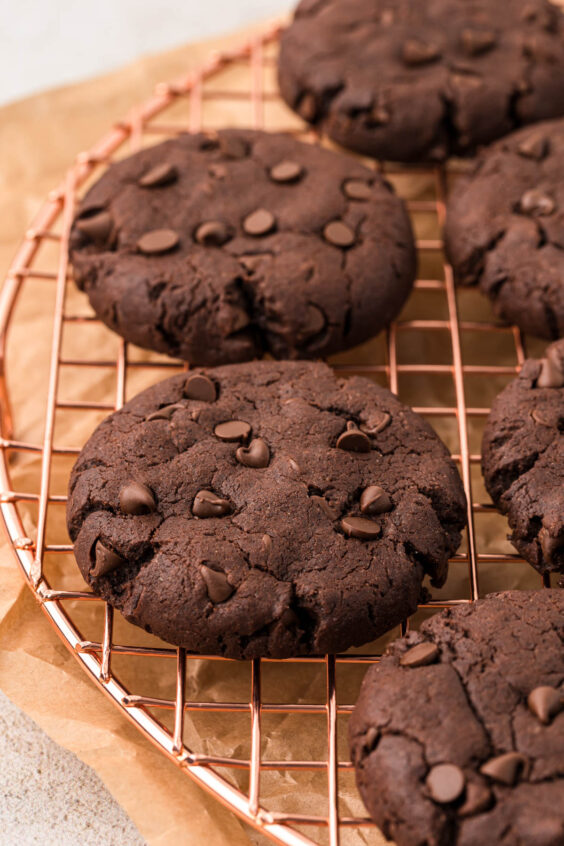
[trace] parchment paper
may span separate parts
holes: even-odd
[[[154,749],[88,679],[38,609],[17,568],[6,541],[0,549],[0,687],[52,737],[94,768],[152,846],[207,843],[211,846],[242,846],[267,842],[238,821]],[[156,82],[175,78],[201,62],[211,50],[237,46],[251,34],[249,30],[223,40],[190,46],[142,60],[109,76],[27,99],[0,110],[0,266],[5,270],[27,225],[48,191],[57,185],[76,152],[87,148],[134,104],[147,98]],[[39,442],[42,436],[47,358],[51,333],[52,285],[39,283],[26,287],[10,343],[9,371],[18,439]],[[265,715],[263,758],[326,758],[326,718]],[[326,813],[326,773],[265,772],[261,784],[261,798],[268,809],[307,813]],[[249,716],[197,714],[186,718],[185,742],[198,751],[246,758],[249,750]],[[249,701],[249,665],[191,662],[187,694],[194,699]],[[322,703],[325,699],[323,666],[300,664],[289,674],[285,666],[265,664],[263,700],[273,702],[296,701]],[[174,667],[159,660],[143,667],[116,659],[114,670],[133,687],[153,696],[173,697]],[[451,376],[407,378],[400,381],[400,397],[415,405],[454,404]],[[452,359],[448,332],[435,334],[413,333],[399,345],[404,362],[451,363]],[[516,364],[511,336],[489,336],[463,332],[465,363],[493,362]],[[482,591],[513,587],[539,587],[539,580],[527,565],[491,565],[482,568]],[[501,518],[486,515],[478,525],[481,550],[513,551],[505,537],[507,526]],[[445,317],[445,298],[417,293],[406,307],[403,317]],[[508,379],[468,379],[468,404],[486,406]],[[340,702],[354,702],[364,667],[339,669],[338,686]],[[462,292],[459,303],[465,319],[492,319],[487,302],[475,292]],[[98,420],[77,418],[60,422],[58,432],[75,444],[82,444]],[[340,777],[342,814],[364,814],[349,772]],[[433,596],[469,596],[465,565],[453,565],[447,587]],[[338,358],[342,362],[384,361],[383,338]],[[68,557],[50,565],[59,585],[79,589],[83,586]],[[14,488],[24,490],[31,475],[37,473],[36,458],[20,457],[13,468]],[[99,639],[101,623],[97,603],[81,603],[86,638]],[[243,115],[207,104],[206,122],[210,125],[246,124]],[[429,179],[394,180],[403,196],[430,197]],[[150,643],[150,638],[116,617],[116,641]],[[117,342],[109,331],[97,329],[95,356],[114,356]],[[431,421],[455,453],[458,448],[455,422],[439,417]],[[382,843],[382,837],[371,829],[344,833],[343,844]],[[65,493],[69,461],[54,464],[52,492]],[[60,390],[76,399],[82,396],[78,373],[66,376]],[[72,356],[73,344],[90,344],[86,330],[65,339],[65,353]],[[435,220],[420,221],[419,237],[438,237]],[[288,122],[289,114],[282,110],[269,115],[269,129]],[[441,270],[430,258],[419,272],[430,279]],[[94,386],[107,398],[109,375],[102,373]],[[476,422],[471,431],[471,451],[478,451],[480,428]],[[344,730],[339,731],[339,757],[348,760]],[[34,537],[34,511],[25,510],[26,530]],[[485,500],[477,467],[474,499]],[[62,511],[48,531],[64,531]],[[76,293],[76,310],[90,311],[83,298]],[[244,787],[246,774],[233,771],[232,780]],[[92,397],[92,378],[82,398]],[[131,389],[145,387],[132,380]]]

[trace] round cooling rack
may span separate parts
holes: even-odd
[[[356,790],[346,742],[346,726],[366,665],[379,659],[382,642],[343,654],[279,661],[235,662],[173,648],[127,623],[81,583],[64,523],[66,480],[82,443],[98,422],[141,389],[188,365],[124,344],[96,319],[82,294],[74,289],[67,262],[68,235],[77,196],[111,161],[186,130],[210,130],[229,125],[289,131],[310,142],[326,144],[283,105],[276,88],[277,31],[270,31],[237,51],[213,55],[204,67],[175,83],[158,85],[152,97],[77,159],[60,187],[51,193],[28,230],[8,274],[0,296],[0,394],[1,412],[0,509],[10,540],[27,583],[60,636],[92,679],[165,755],[217,799],[273,841],[289,845],[382,843],[381,835],[366,816]],[[479,470],[481,431],[493,397],[518,371],[525,358],[525,340],[516,329],[493,321],[488,302],[475,291],[455,292],[451,270],[445,260],[441,236],[447,189],[457,173],[436,167],[399,168],[372,162],[392,182],[409,207],[417,239],[420,277],[405,310],[386,335],[329,361],[340,374],[361,373],[387,386],[432,423],[448,445],[459,466],[468,500],[468,527],[460,552],[452,558],[447,585],[426,601],[403,631],[438,609],[472,601],[491,590],[542,586],[542,580],[506,543],[507,524],[487,500]],[[21,313],[39,285],[52,304],[40,317],[51,330],[51,348],[33,350],[33,366],[46,367],[46,391],[33,400],[44,434],[33,442],[18,439],[18,410],[23,388],[12,385],[9,361],[29,344]],[[79,443],[70,436],[80,427]]]

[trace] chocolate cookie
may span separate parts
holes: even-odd
[[[451,0],[301,0],[293,22],[282,35],[278,78],[283,97],[301,116],[347,147],[378,158],[399,161],[442,160],[452,154],[465,154],[504,135],[520,125],[564,114],[564,14],[546,0],[475,0],[471,3]]]
[[[487,488],[495,504],[507,515],[512,531],[512,542],[527,561],[541,573],[564,572],[564,339],[549,346],[543,360],[527,360],[517,378],[507,386],[495,400],[484,433],[482,452],[482,466]]]
[[[497,143],[481,155],[471,173],[457,184],[447,207],[446,246],[458,284],[470,285],[479,283],[481,290],[491,298],[495,313],[503,320],[517,325],[525,332],[551,340],[564,336],[564,157],[564,121],[553,121],[520,131]]]
[[[402,846],[560,846],[564,838],[564,590],[496,593],[473,604],[449,609],[425,622],[420,631],[393,643],[379,664],[368,670],[349,728],[352,760],[355,764],[358,788],[371,816],[386,836]]]
[[[215,134],[186,134],[138,153],[110,167],[81,202],[71,233],[70,253],[78,286],[86,292],[99,318],[130,342],[199,364],[217,364],[247,360],[267,352],[279,358],[319,357],[350,347],[380,332],[397,314],[412,288],[415,272],[415,250],[410,224],[403,204],[381,177],[348,157],[299,142],[290,136],[226,129]]]
[[[80,569],[94,590],[123,612],[130,621],[195,652],[220,654],[231,658],[276,657],[340,651],[366,642],[390,629],[415,610],[426,573],[437,586],[446,580],[448,556],[457,548],[465,518],[464,494],[458,474],[445,448],[429,426],[385,389],[362,377],[339,381],[325,364],[258,362],[175,376],[148,389],[102,423],[85,446],[71,475],[67,522]]]

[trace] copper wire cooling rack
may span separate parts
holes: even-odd
[[[63,459],[69,470],[80,448],[61,441],[56,424],[62,414],[108,414],[141,388],[188,365],[135,349],[118,340],[116,357],[92,358],[92,345],[84,342],[79,355],[65,355],[67,333],[95,329],[107,333],[84,303],[79,309],[67,262],[68,234],[77,194],[114,159],[184,130],[209,128],[206,117],[211,105],[224,124],[290,131],[313,143],[328,143],[307,129],[281,102],[274,82],[278,31],[270,31],[234,52],[213,55],[205,66],[173,84],[159,84],[150,100],[134,110],[87,152],[79,155],[61,187],[51,193],[28,230],[10,269],[0,296],[1,411],[0,509],[12,545],[28,585],[64,641],[93,680],[163,753],[241,818],[276,842],[291,845],[381,842],[358,802],[358,816],[342,811],[343,784],[347,783],[352,796],[352,769],[345,750],[346,722],[355,698],[342,702],[338,692],[342,672],[357,669],[356,691],[366,665],[377,660],[382,644],[344,654],[274,662],[255,660],[250,663],[250,695],[243,701],[191,701],[187,683],[195,665],[212,664],[216,679],[235,665],[212,656],[196,656],[160,643],[135,642],[136,630],[128,629],[127,641],[118,637],[112,609],[86,590],[63,588],[56,574],[76,571],[62,516],[66,496],[53,490],[53,464]],[[452,174],[441,168],[399,168],[377,164],[407,201],[417,236],[421,275],[405,312],[384,337],[331,362],[339,373],[362,373],[386,385],[439,428],[459,465],[469,503],[467,536],[460,552],[452,558],[448,584],[419,609],[415,622],[440,608],[472,601],[488,590],[519,586],[541,587],[538,578],[503,539],[507,526],[484,496],[479,469],[479,436],[492,396],[516,373],[526,357],[524,340],[516,329],[496,324],[487,304],[476,292],[455,292],[451,270],[445,260],[440,234],[445,212],[445,196]],[[18,306],[25,289],[32,284],[48,285],[53,298],[52,310],[43,316],[53,326],[47,390],[42,410],[44,438],[32,443],[16,439],[10,406],[10,369],[4,366],[19,325]],[[298,760],[289,743],[282,761],[264,757],[267,718],[281,714],[305,721],[318,717],[326,723],[326,750],[318,759]],[[225,721],[242,714],[249,719],[244,757],[222,756],[189,748],[185,740],[186,717],[204,713]],[[291,807],[270,807],[261,787],[266,779],[315,772],[324,780],[323,806],[318,813],[295,812]],[[270,702],[264,687],[265,672],[272,663],[280,666],[288,680],[307,665],[324,676],[321,701]],[[151,696],[151,690],[136,690],[123,679],[125,663],[162,659],[171,676],[171,697]],[[81,395],[65,396],[61,386],[68,369],[81,374]],[[87,639],[83,632],[94,608],[103,609],[98,638]],[[114,374],[115,390],[98,397],[99,373]],[[17,471],[24,459],[32,460],[26,475]]]

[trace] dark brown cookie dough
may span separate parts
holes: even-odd
[[[517,325],[525,332],[551,340],[564,336],[564,120],[543,123],[517,132],[485,151],[478,159],[471,173],[459,181],[448,203],[446,233],[447,252],[453,265],[457,282],[464,285],[479,284],[482,291],[491,298],[495,313],[503,320]]]
[[[482,452],[482,466],[487,488],[494,502],[508,517],[513,543],[526,560],[541,573],[564,572],[564,339],[549,346],[544,360],[527,360],[517,378],[507,386],[495,400],[484,433]]]
[[[561,11],[546,0],[476,0],[472,3],[449,0],[301,0],[293,22],[282,35],[278,78],[282,94],[292,108],[344,146],[381,159],[401,161],[442,160],[452,154],[465,154],[510,132],[518,126],[564,114],[564,17]]]
[[[127,619],[188,650],[242,658],[336,652],[367,642],[391,628],[415,610],[426,573],[437,586],[446,579],[448,557],[457,549],[465,519],[465,502],[460,478],[445,448],[430,426],[383,388],[362,377],[339,381],[325,364],[260,362],[178,375],[143,392],[100,425],[85,446],[71,475],[67,521],[80,570],[94,590],[123,612]]]
[[[350,725],[350,744],[359,790],[370,814],[386,836],[401,846],[562,846],[564,839],[564,591],[554,589],[535,592],[510,592],[494,594],[474,604],[451,608],[424,623],[420,631],[392,644],[380,663],[368,670]]]
[[[278,358],[315,358],[345,349],[375,335],[396,316],[412,288],[415,272],[415,248],[406,208],[380,176],[348,157],[300,142],[289,136],[241,130],[223,130],[213,135],[187,134],[140,152],[110,167],[81,202],[71,233],[70,253],[77,285],[86,292],[96,313],[108,326],[133,343],[199,364],[218,364],[247,360],[267,352]]]

